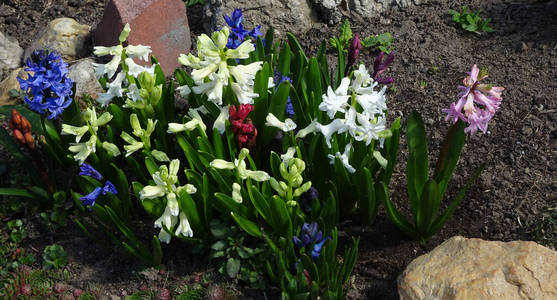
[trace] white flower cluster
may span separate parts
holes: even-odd
[[[181,54],[178,60],[181,64],[195,69],[190,73],[196,85],[192,87],[193,92],[197,94],[206,94],[209,100],[220,106],[224,105],[222,97],[224,87],[230,84],[240,104],[253,104],[253,99],[258,97],[259,95],[253,92],[253,87],[255,75],[261,68],[263,62],[259,61],[246,65],[240,65],[232,66],[227,63],[227,59],[245,59],[249,57],[249,53],[255,50],[254,46],[249,40],[245,41],[235,49],[230,49],[226,48],[227,41],[229,34],[229,30],[226,26],[219,31],[214,32],[211,38],[204,34],[199,37],[197,43],[198,57],[190,53],[187,55]],[[178,88],[182,95],[187,95],[190,91],[189,87],[183,86]]]
[[[177,196],[183,188],[189,194],[194,194],[197,190],[194,185],[188,184],[177,188],[178,179],[177,175],[180,163],[178,159],[175,159],[170,162],[169,167],[165,165],[160,166],[159,171],[155,172],[152,177],[156,185],[145,186],[140,192],[140,200],[164,197],[168,200],[163,214],[154,222],[155,228],[161,228],[158,239],[162,242],[169,243],[171,239],[171,235],[166,231],[164,227],[171,231],[177,223],[179,225],[173,233],[177,236],[193,237],[193,233],[185,213],[180,211],[179,205],[177,200]]]
[[[384,138],[389,136],[390,132],[386,127],[386,119],[385,112],[387,111],[385,93],[386,87],[384,87],[378,92],[373,90],[377,85],[371,77],[363,64],[354,72],[354,76],[352,80],[346,77],[342,79],[341,83],[337,89],[333,91],[332,87],[328,87],[327,93],[322,95],[323,101],[319,104],[319,109],[326,112],[331,122],[325,125],[315,120],[308,126],[297,133],[296,137],[301,138],[312,132],[318,132],[322,133],[329,148],[332,148],[331,139],[334,134],[348,133],[356,141],[363,141],[368,145],[374,140],[379,140],[381,147],[384,141]],[[352,144],[346,145],[343,155],[338,152],[334,155],[330,155],[331,163],[334,163],[335,158],[339,158],[350,173],[355,172],[355,169],[349,165],[348,160]]]
[[[151,51],[150,46],[138,45],[129,45],[123,48],[122,43],[126,40],[130,30],[129,24],[126,25],[120,36],[120,45],[109,47],[98,46],[94,47],[94,55],[99,56],[111,55],[114,57],[106,64],[93,64],[96,78],[99,79],[106,74],[109,80],[113,78],[122,62],[122,58],[125,58],[122,65],[123,67],[112,82],[107,83],[107,93],[100,93],[97,101],[103,106],[107,105],[116,97],[122,97],[127,91],[127,96],[134,101],[140,100],[139,89],[135,83],[128,84],[127,75],[136,78],[143,72],[147,72],[151,75],[154,75],[155,64],[150,67],[146,67],[136,64],[133,59],[136,58],[141,59],[147,62]]]

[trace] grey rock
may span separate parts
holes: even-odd
[[[47,48],[59,52],[65,60],[73,60],[83,55],[86,50],[86,43],[89,37],[91,27],[88,25],[84,25],[79,23],[73,19],[69,18],[59,18],[50,22],[48,26],[39,34],[37,39],[32,44],[29,48],[25,50],[25,58],[29,57],[34,50]]]
[[[429,0],[344,0],[346,1],[338,0],[311,0],[312,4],[319,13],[320,18],[328,23],[335,24],[340,22],[344,11],[344,14],[348,13],[356,16],[357,18],[364,19],[376,16],[389,9],[394,8],[408,7],[413,5],[417,5]],[[347,3],[347,7],[339,7],[343,3]]]
[[[10,16],[16,13],[16,9],[8,5],[4,4],[3,4],[1,5],[0,6],[0,17],[3,17]]]
[[[243,26],[250,31],[255,25],[262,25],[263,35],[265,28],[273,27],[276,33],[292,32],[296,34],[304,33],[310,29],[315,25],[317,18],[312,12],[308,0],[263,0],[259,1],[245,0],[229,0],[225,1],[219,0],[208,0],[203,9],[203,16],[204,28],[207,33],[220,27],[225,24],[223,16],[231,14],[234,9],[238,8],[242,8],[244,19]]]
[[[19,45],[16,39],[11,37],[7,36],[0,32],[0,70],[9,70],[17,68],[21,66],[22,64],[23,49]]]
[[[104,92],[100,84],[96,78],[94,72],[94,68],[93,66],[94,60],[90,58],[87,58],[76,61],[69,66],[69,76],[76,85],[76,97],[82,97],[86,94],[91,95]]]

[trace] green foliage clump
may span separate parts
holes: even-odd
[[[494,30],[489,25],[492,19],[488,18],[484,18],[480,17],[479,13],[475,13],[471,11],[465,6],[463,6],[460,12],[451,9],[449,12],[452,16],[453,21],[458,24],[464,29],[470,32],[478,33],[485,32],[493,32]]]
[[[45,247],[43,254],[43,268],[48,270],[53,268],[58,269],[65,267],[67,264],[67,254],[62,246],[55,244]]]

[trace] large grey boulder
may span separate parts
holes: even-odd
[[[318,12],[320,19],[331,24],[336,24],[340,22],[343,15],[353,15],[360,19],[364,19],[376,16],[392,8],[399,8],[417,5],[428,0],[310,0],[313,6]]]
[[[28,58],[34,50],[43,49],[48,48],[46,49],[54,50],[61,54],[65,60],[73,60],[84,55],[87,49],[87,45],[86,43],[89,37],[91,27],[88,25],[84,25],[79,23],[73,19],[69,18],[59,18],[50,22],[48,26],[39,34],[36,40],[32,43],[30,47],[25,50],[25,58]]]
[[[208,0],[203,9],[203,13],[204,31],[210,32],[223,26],[225,23],[223,16],[230,15],[233,10],[237,8],[241,8],[244,16],[244,28],[250,30],[256,25],[262,25],[263,35],[265,33],[266,28],[272,27],[279,33],[292,32],[296,34],[300,34],[305,32],[312,28],[317,20],[317,16],[313,13],[308,0],[263,0],[259,1],[247,0]]]
[[[473,299],[477,300],[500,299],[510,300],[517,299],[557,299],[557,252],[532,242],[520,241],[507,242],[487,241],[475,238],[470,239],[457,236],[446,241],[427,254],[421,256],[412,261],[398,279],[398,292],[401,300],[410,299],[437,299],[456,300]]]

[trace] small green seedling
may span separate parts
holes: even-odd
[[[362,46],[366,48],[369,48],[374,49],[374,48],[378,49],[383,52],[389,54],[392,50],[392,46],[393,38],[390,32],[386,32],[374,36],[370,36],[362,40]]]
[[[462,28],[468,31],[476,33],[487,32],[493,32],[494,30],[489,25],[491,19],[489,18],[484,19],[480,17],[479,13],[475,13],[468,10],[467,6],[463,6],[460,12],[451,9],[449,12],[452,16],[453,21],[458,24],[460,24]]]
[[[54,244],[45,247],[43,254],[43,269],[51,269],[53,268],[58,269],[65,267],[67,264],[67,254],[62,246]]]

